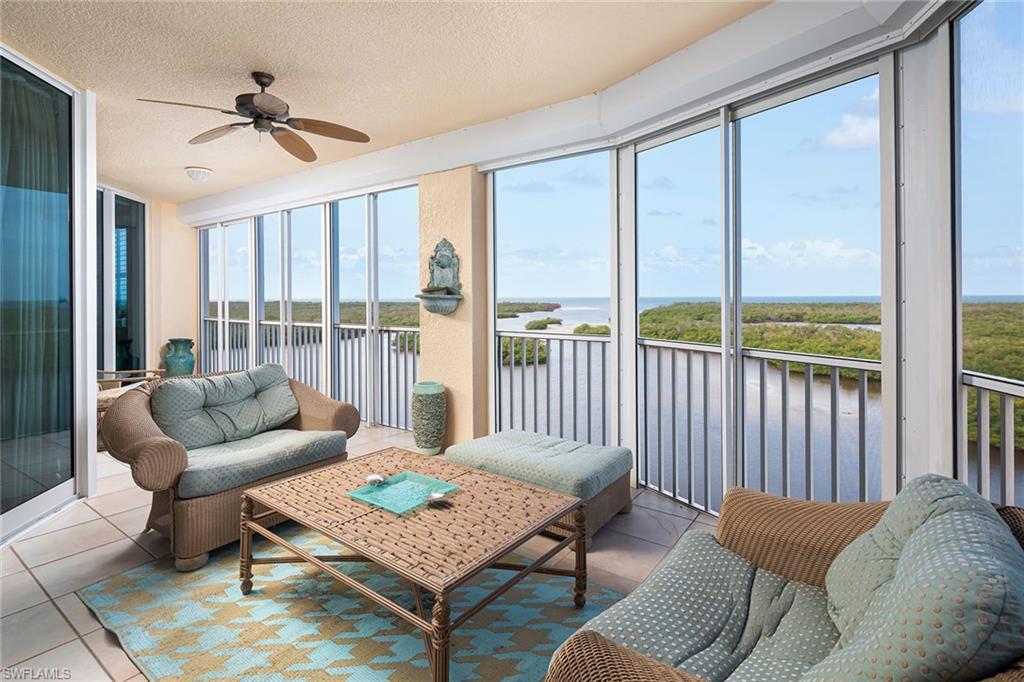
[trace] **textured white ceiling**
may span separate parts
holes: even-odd
[[[96,92],[98,105],[98,173],[103,182],[154,199],[180,202],[310,167],[288,155],[271,140],[249,130],[197,147],[186,142],[201,131],[240,119],[219,113],[136,102],[134,98],[172,99],[232,109],[234,95],[256,90],[248,75],[253,70],[271,71],[278,79],[269,91],[289,102],[292,116],[326,119],[363,130],[373,139],[363,146],[306,134],[322,164],[528,110],[603,89],[753,11],[764,3],[726,2],[543,3],[155,2],[27,2],[3,0],[0,10],[0,41],[73,83]],[[215,174],[202,185],[189,180],[182,169],[189,164],[210,167]]]

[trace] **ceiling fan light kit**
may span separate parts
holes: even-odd
[[[203,144],[231,134],[251,125],[259,134],[268,133],[286,151],[304,162],[311,162],[317,159],[316,153],[306,141],[288,128],[345,141],[364,143],[369,142],[369,136],[360,131],[333,123],[314,119],[290,117],[288,103],[265,91],[275,80],[272,74],[254,71],[251,76],[260,89],[259,93],[246,93],[236,96],[234,110],[195,104],[140,98],[139,101],[210,110],[250,119],[246,122],[226,124],[202,133],[189,140],[189,144]],[[190,177],[199,182],[207,178],[198,179],[187,169]]]

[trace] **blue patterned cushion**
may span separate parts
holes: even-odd
[[[985,678],[1003,669],[1024,652],[1024,611],[1024,551],[989,502],[960,482],[931,473],[913,480],[899,493],[875,527],[850,544],[834,561],[826,577],[830,614],[842,635],[835,651],[805,675],[808,680],[920,678],[965,680]]]
[[[176,378],[161,382],[155,387],[151,400],[151,409],[154,420],[164,433],[180,442],[189,450],[246,438],[281,425],[298,413],[298,405],[291,390],[284,370],[280,365],[268,364],[248,371],[202,378]]]
[[[251,483],[263,478],[338,456],[346,451],[346,433],[340,432],[301,431],[285,429],[274,429],[243,439],[209,446],[188,451],[188,466],[178,479],[177,496],[181,498],[201,497]]]
[[[776,574],[755,567],[752,563],[722,547],[711,534],[694,531],[686,533],[660,566],[639,588],[585,626],[659,661],[714,682],[725,679],[740,681],[794,679],[830,653],[838,635],[827,614],[825,592],[812,586],[786,580]]]
[[[449,447],[444,456],[451,461],[589,500],[632,469],[632,454],[628,448],[596,446],[539,434],[520,431],[505,431]]]

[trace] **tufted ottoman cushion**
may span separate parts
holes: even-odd
[[[446,450],[445,457],[454,462],[589,500],[619,479],[629,473],[632,467],[632,454],[628,448],[596,446],[540,434],[510,430],[451,446]]]
[[[1007,668],[1024,650],[1024,551],[990,503],[960,482],[937,475],[925,475],[914,480],[895,498],[874,528],[852,542],[834,561],[826,577],[830,614],[841,635],[835,651],[808,672],[805,680],[827,680],[855,678],[888,679],[978,679]]]

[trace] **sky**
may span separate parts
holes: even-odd
[[[830,296],[879,297],[881,286],[880,164],[878,76],[872,76],[742,119],[739,125],[743,295],[749,297]],[[967,15],[961,23],[963,294],[1024,296],[1024,3],[986,1]],[[600,152],[496,172],[497,290],[498,298],[608,297],[609,293],[609,154]],[[720,289],[720,222],[719,131],[715,128],[642,152],[637,155],[637,227],[638,293],[640,297],[718,298]]]

